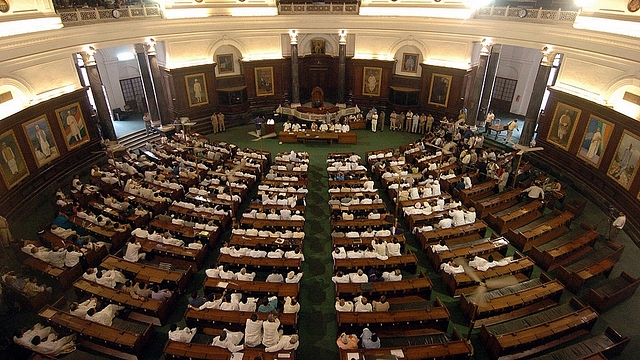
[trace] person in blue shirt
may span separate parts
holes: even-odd
[[[277,310],[278,299],[276,295],[271,297],[264,297],[261,302],[259,306],[257,311],[267,313],[272,312],[276,312]]]

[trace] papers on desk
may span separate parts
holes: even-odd
[[[347,353],[347,359],[352,360],[352,359],[359,360],[360,358],[360,357],[359,353]]]
[[[393,355],[394,355],[400,358],[404,358],[404,354],[402,350],[400,349],[392,349],[394,350],[390,350],[390,354]]]
[[[278,353],[277,357],[280,358],[291,358],[291,354],[289,353]]]
[[[223,281],[217,283],[219,284],[215,285],[220,288],[226,289],[229,283],[227,282],[221,282]]]
[[[237,353],[232,353],[230,357],[231,360],[242,360],[244,356],[244,354],[243,353],[239,353],[235,352]]]

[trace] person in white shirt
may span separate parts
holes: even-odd
[[[536,184],[533,184],[527,188],[522,191],[522,193],[527,193],[527,197],[531,200],[542,199],[543,201],[544,197],[544,193],[543,189]]]
[[[113,320],[119,311],[124,309],[124,306],[113,304],[109,304],[104,308],[100,311],[96,312],[95,308],[90,308],[87,312],[85,319],[92,321],[108,326],[112,325]]]
[[[85,255],[81,252],[76,250],[75,249],[73,245],[69,245],[66,250],[64,262],[64,266],[67,267],[71,268],[78,264],[80,261],[80,259]]]
[[[300,305],[296,298],[294,297],[287,296],[286,298],[285,296],[285,301],[283,311],[283,313],[298,313],[300,309]]]
[[[401,250],[401,245],[398,241],[397,238],[394,237],[393,241],[391,243],[387,243],[386,245],[387,249],[387,255],[390,256],[400,256],[402,255]]]
[[[449,274],[451,274],[464,273],[465,271],[462,265],[458,265],[456,264],[452,261],[448,262],[446,262],[441,264],[440,269],[445,272]]]
[[[173,341],[181,342],[186,343],[190,343],[193,337],[197,333],[197,328],[191,328],[185,327],[181,330],[175,323],[171,325],[168,334],[169,339]]]
[[[246,320],[245,326],[245,330],[244,337],[245,335],[245,340],[244,344],[248,347],[255,347],[261,345],[263,336],[263,320],[259,320],[257,314],[253,313],[250,318]]]
[[[139,253],[142,246],[139,242],[137,242],[135,237],[132,237],[126,247],[125,256],[124,254],[123,259],[132,262],[137,262],[141,259],[145,259],[147,254],[143,252]]]
[[[359,296],[355,298],[354,299],[354,311],[357,312],[371,312],[373,311],[372,304],[368,302],[367,298],[363,296]]]
[[[188,307],[194,309],[198,311],[201,311],[207,309],[219,309],[222,302],[223,298],[226,294],[226,289],[219,298],[216,298],[214,293],[209,294],[208,299],[206,302],[199,307],[193,307],[192,305],[188,305]]]
[[[267,254],[267,258],[283,258],[284,252],[283,250],[279,249],[274,249],[276,250],[269,251]]]
[[[235,278],[238,280],[243,281],[253,281],[256,275],[256,273],[254,272],[248,273],[245,267],[243,267],[240,271],[235,274]]]
[[[455,226],[459,226],[464,224],[465,223],[463,210],[459,207],[454,210],[449,210],[449,214],[452,218],[454,227]]]
[[[294,271],[290,271],[287,275],[286,279],[285,280],[286,283],[298,283],[300,280],[304,273],[305,272],[301,272],[297,274],[296,275]]]
[[[381,344],[380,345],[380,340],[376,334],[371,332],[368,328],[364,328],[362,333],[360,337],[361,339],[362,347],[366,349],[375,349],[380,348]]]
[[[89,309],[94,309],[97,304],[97,299],[93,297],[88,299],[81,303],[73,302],[69,305],[70,313],[73,315],[83,318],[85,318]]]
[[[453,225],[453,220],[450,218],[446,218],[446,217],[442,219],[441,219],[436,226],[436,228],[443,229],[447,229],[452,227]]]
[[[300,247],[297,247],[293,250],[291,250],[284,253],[284,257],[286,258],[293,259],[301,259],[301,261],[305,261],[304,254],[302,254]]]
[[[617,217],[613,222],[611,226],[608,239],[613,242],[615,241],[619,233],[624,227],[626,223],[626,216],[623,212],[619,212]]]
[[[472,207],[468,209],[470,210],[464,212],[465,225],[466,224],[474,223],[476,220],[476,215],[477,215],[474,207]]]
[[[381,241],[378,239],[374,238],[371,242],[371,244],[379,255],[384,257],[387,256],[387,245],[386,241]]]
[[[357,269],[359,270],[355,273],[350,273],[349,276],[351,282],[354,283],[364,283],[368,282],[368,276],[364,273],[362,269]]]
[[[352,312],[354,307],[353,302],[349,301],[345,301],[345,300],[338,297],[336,297],[335,307],[336,311],[341,312]]]
[[[282,274],[278,273],[277,269],[274,269],[271,274],[268,275],[265,281],[268,282],[277,282],[281,283],[284,282],[284,278]]]
[[[298,335],[294,334],[292,335],[282,335],[279,340],[277,344],[269,347],[265,347],[265,352],[276,352],[284,350],[294,350],[298,348],[299,342]]]
[[[382,279],[385,281],[401,281],[402,279],[402,274],[400,270],[401,269],[396,269],[392,272],[386,272],[386,271],[382,273]]]
[[[239,311],[239,307],[238,303],[232,300],[232,294],[227,293],[224,297],[222,302],[220,305],[220,310],[227,311]]]
[[[441,239],[439,243],[440,244],[432,245],[431,244],[431,248],[433,252],[437,253],[450,250],[446,243],[444,239]]]
[[[266,321],[263,322],[263,329],[262,344],[266,347],[275,346],[278,342],[280,338],[281,334],[281,330],[279,331],[280,324],[280,320],[272,314],[269,314]]]
[[[335,246],[334,250],[332,253],[332,258],[335,259],[343,259],[347,258],[347,255],[344,247]]]
[[[227,349],[232,353],[237,352],[244,350],[244,345],[239,345],[245,335],[241,332],[234,332],[223,329],[220,335],[214,338],[211,345]]]
[[[342,271],[337,271],[335,275],[332,277],[332,281],[336,284],[341,283],[349,283],[350,281],[349,277],[344,275]]]

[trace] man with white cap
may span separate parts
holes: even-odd
[[[280,338],[281,334],[278,330],[280,326],[280,320],[273,315],[274,314],[269,314],[267,320],[263,322],[263,327],[262,344],[267,347],[275,346],[278,342]]]
[[[298,283],[300,280],[304,273],[305,272],[301,272],[297,274],[296,275],[294,271],[290,271],[287,275],[286,279],[285,280],[286,283]]]
[[[283,350],[294,350],[298,348],[299,344],[298,335],[294,334],[295,335],[282,335],[279,340],[277,344],[265,348],[265,352],[277,352]]]

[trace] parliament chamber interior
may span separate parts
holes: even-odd
[[[0,348],[9,359],[409,359],[635,359],[640,349],[638,305],[640,217],[640,62],[638,0],[344,0],[340,1],[256,0],[134,1],[0,0],[0,260]]]

